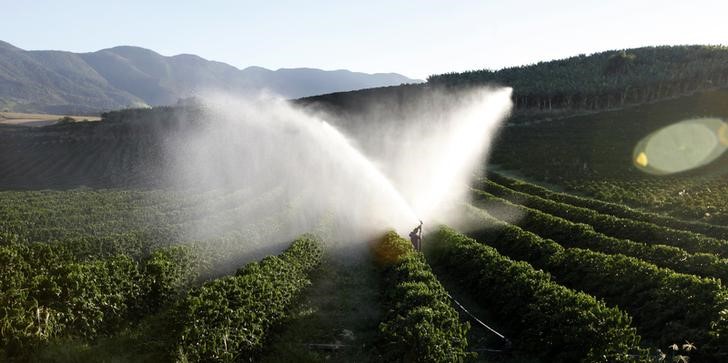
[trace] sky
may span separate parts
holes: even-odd
[[[313,0],[300,1],[146,0],[104,1],[0,0],[3,11],[0,27],[0,39],[27,50],[49,49],[88,52],[120,45],[140,46],[168,56],[184,53],[194,54],[241,68],[254,65],[272,69],[306,67],[330,70],[343,69],[370,73],[395,72],[414,78],[424,79],[431,74],[478,69],[496,69],[606,50],[656,45],[701,44],[728,44],[728,0],[654,1],[641,0],[459,1],[410,0],[327,1]]]

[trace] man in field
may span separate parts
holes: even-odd
[[[413,245],[416,250],[421,250],[421,232],[423,223],[421,220],[419,226],[412,230],[409,234],[410,239]]]

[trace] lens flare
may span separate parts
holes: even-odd
[[[725,146],[728,146],[728,124],[724,123],[722,123],[718,130],[718,135],[720,143]]]
[[[648,159],[646,154],[644,152],[640,152],[635,160],[635,163],[640,166],[643,167],[647,167],[648,163]]]
[[[686,171],[707,165],[719,158],[726,150],[728,146],[728,127],[724,121],[718,118],[694,118],[675,123],[660,129],[648,135],[638,143],[633,153],[634,165],[639,169],[649,174],[662,175],[677,173]]]

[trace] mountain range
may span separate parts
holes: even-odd
[[[206,91],[222,91],[236,93],[247,93],[265,90],[287,98],[296,98],[334,92],[421,82],[396,73],[381,73],[371,74],[341,70],[328,71],[310,68],[296,68],[272,70],[256,66],[239,69],[228,64],[209,60],[190,54],[163,56],[151,50],[133,46],[120,46],[89,53],[78,53],[50,50],[27,51],[0,40],[0,111],[61,113],[68,114],[87,114],[120,108],[153,106],[174,104],[182,99],[194,96]]]

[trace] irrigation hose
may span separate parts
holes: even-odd
[[[505,341],[506,345],[505,350],[482,349],[485,351],[494,352],[501,352],[505,351],[510,350],[512,344],[510,340],[500,333],[483,322],[464,307],[459,301],[454,298],[448,293],[446,293],[449,298],[464,312],[481,326],[483,327]]]
[[[447,296],[464,312],[471,318],[480,325],[500,338],[505,341],[505,349],[501,350],[491,349],[480,349],[481,351],[494,352],[504,352],[510,350],[512,342],[502,334],[497,331],[486,324],[464,307],[459,301],[454,298],[446,291]],[[420,219],[419,243],[418,250],[421,251],[422,240],[423,242],[422,235],[423,234],[422,227],[423,223]]]

